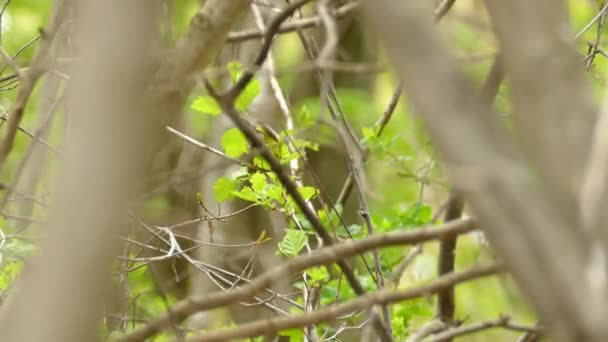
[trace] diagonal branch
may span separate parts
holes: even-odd
[[[440,226],[412,231],[403,231],[382,235],[377,235],[360,240],[336,244],[330,247],[325,247],[315,251],[308,255],[299,256],[260,275],[248,285],[236,288],[229,292],[219,292],[196,298],[189,298],[175,305],[171,310],[173,319],[179,322],[198,312],[205,311],[224,306],[237,301],[246,300],[263,290],[277,280],[287,278],[310,267],[332,263],[337,260],[357,255],[372,249],[389,246],[421,243],[426,241],[449,238],[455,235],[467,233],[474,230],[474,222],[468,219],[451,222]],[[170,326],[172,318],[165,314],[149,322],[118,341],[129,342],[141,341],[153,335]]]
[[[464,282],[494,274],[501,271],[501,267],[498,263],[489,265],[479,266],[463,271],[443,276],[428,285],[410,289],[397,291],[385,289],[366,294],[350,301],[316,310],[304,316],[284,316],[271,319],[258,321],[241,325],[235,328],[208,332],[199,336],[188,338],[185,342],[210,341],[223,341],[256,336],[277,332],[283,330],[305,326],[333,320],[340,316],[360,310],[364,310],[374,305],[383,305],[432,295],[445,288]]]
[[[428,18],[431,10],[426,3],[413,1],[383,0],[375,3],[367,12],[375,24],[404,83],[406,90],[417,110],[424,119],[434,142],[446,162],[452,180],[455,186],[465,192],[489,239],[512,269],[518,283],[546,322],[562,327],[563,340],[572,340],[581,329],[600,334],[607,333],[601,324],[594,324],[606,306],[596,304],[585,283],[581,284],[585,271],[587,247],[583,236],[574,230],[567,213],[560,210],[562,204],[529,170],[529,166],[496,114],[476,96],[467,81],[460,75]],[[551,290],[542,284],[552,284]],[[555,298],[562,298],[557,304]]]

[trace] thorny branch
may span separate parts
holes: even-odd
[[[261,335],[286,329],[295,328],[331,320],[336,317],[360,310],[364,310],[374,305],[385,305],[396,302],[432,295],[449,286],[453,286],[460,283],[500,272],[501,267],[498,263],[489,265],[479,266],[463,271],[442,276],[429,285],[405,290],[381,290],[363,295],[353,300],[316,310],[304,316],[287,316],[244,324],[234,329],[219,330],[186,339],[187,342],[204,341],[222,341]]]
[[[171,308],[175,320],[182,321],[194,313],[227,305],[232,302],[247,299],[270,285],[274,281],[284,278],[310,267],[326,264],[384,246],[410,244],[415,244],[430,240],[447,238],[457,234],[464,234],[473,230],[473,221],[469,219],[453,221],[444,225],[430,229],[422,229],[410,232],[405,231],[381,235],[377,235],[360,240],[337,244],[319,249],[310,254],[297,257],[259,276],[248,285],[236,288],[229,292],[223,292],[199,298],[189,298]],[[170,324],[169,316],[161,316],[144,325],[125,337],[120,341],[140,341],[157,333]]]

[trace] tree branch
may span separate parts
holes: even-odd
[[[171,319],[180,322],[195,313],[221,307],[233,302],[248,299],[280,279],[285,279],[310,267],[327,264],[362,253],[371,249],[395,245],[414,244],[437,239],[443,239],[459,234],[468,233],[474,229],[474,222],[469,219],[463,219],[432,228],[425,228],[414,231],[405,231],[382,235],[377,235],[361,240],[340,243],[317,250],[308,255],[303,255],[295,258],[260,275],[248,285],[241,287],[235,288],[229,292],[214,293],[203,297],[187,299],[175,305],[171,310],[171,318],[166,314],[151,321],[118,341],[129,342],[141,341],[153,335],[170,326]]]
[[[276,332],[287,329],[296,328],[318,323],[335,320],[337,317],[361,310],[367,309],[374,305],[383,305],[432,295],[443,289],[457,284],[493,274],[501,270],[501,266],[497,263],[488,265],[475,267],[468,270],[443,276],[428,285],[411,289],[394,291],[385,289],[369,293],[347,302],[330,306],[311,312],[304,316],[285,316],[243,324],[235,328],[209,332],[203,334],[199,336],[188,338],[186,342],[206,341],[206,342],[231,340],[241,338],[252,337]]]
[[[118,0],[80,0],[80,17],[75,23],[76,43],[83,59],[76,65],[68,97],[69,111],[76,114],[71,124],[74,129],[67,140],[67,146],[54,194],[57,199],[49,218],[48,236],[23,273],[16,290],[3,306],[0,321],[3,341],[46,341],[53,342],[98,340],[99,324],[110,281],[111,267],[119,246],[117,237],[123,228],[125,210],[135,191],[134,186],[145,168],[142,156],[156,136],[147,122],[159,113],[144,107],[143,91],[149,82],[150,46],[155,39],[156,26],[155,5],[143,0],[125,2]],[[56,6],[53,22],[66,15],[65,1]],[[35,60],[42,61],[45,49],[41,47]]]
[[[453,328],[434,335],[433,337],[427,340],[427,342],[442,342],[450,340],[454,338],[463,336],[494,328],[502,328],[510,330],[528,332],[532,332],[536,334],[540,333],[542,331],[537,327],[528,327],[512,324],[509,317],[504,316],[494,320],[483,321],[473,324]]]
[[[562,212],[559,198],[549,192],[530,170],[530,166],[514,144],[497,114],[493,113],[488,105],[479,100],[468,83],[456,70],[453,60],[446,52],[428,17],[431,10],[425,2],[384,0],[375,2],[367,12],[375,24],[402,79],[409,96],[418,112],[424,118],[434,143],[446,161],[450,177],[455,187],[465,192],[489,239],[512,269],[519,284],[546,322],[564,327],[564,333],[570,326],[574,332],[576,327],[587,327],[586,331],[599,332],[605,325],[590,323],[605,315],[588,309],[594,307],[601,312],[606,306],[597,304],[589,291],[582,289],[581,279],[585,279],[587,246],[581,234],[575,231],[567,213]],[[552,284],[550,290],[543,284]],[[558,304],[553,298],[562,298]],[[559,265],[554,261],[560,259]]]

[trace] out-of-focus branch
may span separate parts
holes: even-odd
[[[439,332],[449,327],[448,325],[441,320],[437,319],[433,319],[425,324],[410,335],[406,341],[407,342],[419,342],[424,340],[428,336]]]
[[[165,86],[182,95],[188,95],[197,72],[199,72],[209,64],[223,45],[233,24],[246,12],[252,0],[207,0],[192,19],[188,31],[178,42],[175,48],[164,57],[156,77],[159,86]]]
[[[171,317],[164,315],[152,320],[119,341],[141,341],[157,333],[171,324],[171,319],[178,322],[182,321],[194,313],[221,307],[239,300],[245,300],[255,295],[278,280],[288,278],[291,274],[296,274],[310,267],[331,263],[341,259],[356,255],[372,249],[394,245],[415,244],[436,239],[442,239],[472,231],[475,223],[469,219],[465,219],[451,222],[437,227],[412,231],[404,231],[382,235],[377,235],[360,240],[337,244],[317,250],[308,255],[299,256],[257,277],[253,282],[246,286],[236,288],[228,292],[215,293],[204,297],[187,299],[175,305],[171,310]]]
[[[502,69],[500,55],[497,55],[481,90],[481,100],[489,104],[493,103],[504,76]],[[439,256],[438,271],[439,275],[450,273],[454,271],[455,261],[455,252],[457,241],[457,237],[441,240],[439,248]],[[438,293],[437,304],[437,308],[438,318],[449,325],[454,323],[455,304],[454,291],[452,287]],[[464,207],[464,194],[461,192],[453,191],[450,196],[445,213],[445,223],[461,217]],[[444,341],[451,342],[450,338]]]
[[[513,105],[513,120],[524,150],[539,169],[541,178],[550,186],[546,189],[561,201],[559,209],[571,230],[578,230],[578,207],[576,203],[583,176],[597,114],[597,107],[586,79],[583,63],[575,49],[569,24],[567,4],[563,1],[542,0],[531,2],[524,0],[505,1],[497,0],[485,0],[501,47],[505,69],[510,80]],[[608,247],[608,234],[604,234],[604,244]],[[568,162],[564,162],[564,156],[568,156]]]
[[[371,2],[367,12],[375,24],[402,79],[409,97],[417,110],[424,119],[435,144],[446,162],[450,176],[456,188],[464,191],[490,240],[511,268],[522,289],[546,321],[563,329],[556,335],[565,340],[578,339],[573,335],[584,331],[603,334],[606,326],[592,323],[604,315],[589,309],[605,310],[605,305],[599,305],[587,290],[581,289],[586,262],[587,246],[582,235],[574,230],[567,213],[560,210],[561,204],[529,170],[529,166],[517,149],[498,116],[476,96],[471,87],[456,70],[454,62],[447,54],[429,19],[431,10],[425,2],[384,0]],[[543,284],[551,284],[551,290]],[[558,304],[554,298],[561,298]]]
[[[156,30],[156,9],[154,4],[144,0],[129,1],[109,0],[105,1],[81,0],[79,4],[79,17],[76,24],[77,43],[83,59],[75,68],[68,97],[69,111],[77,114],[71,124],[74,129],[66,143],[66,149],[55,193],[56,202],[51,215],[47,237],[34,260],[26,268],[15,292],[4,306],[0,321],[3,341],[98,341],[99,323],[110,282],[111,266],[119,246],[117,236],[124,226],[126,206],[133,192],[133,186],[143,170],[144,149],[155,136],[146,121],[159,113],[143,106],[146,102],[142,94],[149,81],[151,62],[150,51]],[[55,13],[54,18],[62,17],[66,13]],[[55,11],[64,11],[66,7],[58,6]]]
[[[180,38],[175,47],[164,53],[160,56],[161,61],[155,73],[153,84],[149,90],[154,93],[154,107],[166,113],[154,123],[159,131],[164,130],[166,126],[177,127],[182,117],[180,113],[195,85],[198,74],[202,71],[211,63],[225,43],[226,38],[231,28],[248,9],[252,0],[209,0],[204,2],[201,8],[192,19],[188,31]],[[159,140],[155,150],[160,150],[169,135],[163,135],[164,140]]]
[[[537,327],[530,327],[513,324],[508,316],[504,316],[497,319],[484,321],[469,325],[452,328],[437,334],[425,341],[432,342],[442,342],[450,340],[454,338],[475,333],[494,328],[501,328],[509,330],[518,331],[530,332],[538,334],[542,331]]]
[[[350,301],[316,310],[304,316],[283,316],[272,319],[244,324],[232,329],[221,330],[205,333],[199,336],[186,339],[187,342],[208,341],[206,342],[232,340],[240,338],[259,336],[265,334],[272,333],[291,328],[296,328],[333,320],[337,317],[357,311],[367,309],[375,305],[385,305],[420,297],[432,295],[445,288],[457,284],[493,274],[501,270],[501,266],[497,264],[491,264],[472,268],[468,270],[443,276],[428,285],[410,289],[397,291],[385,289],[366,294]]]
[[[433,18],[436,22],[437,21],[441,20],[450,10],[454,4],[456,0],[442,0],[434,11],[433,14]]]

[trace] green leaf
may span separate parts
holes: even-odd
[[[195,99],[192,104],[191,108],[199,112],[210,115],[215,116],[219,115],[221,113],[221,109],[219,105],[216,100],[209,96],[200,96]]]
[[[267,180],[265,175],[261,173],[257,172],[250,177],[249,182],[251,183],[252,187],[253,190],[259,193],[263,192],[267,184]]]
[[[237,83],[236,82],[243,68],[242,67],[241,63],[238,61],[231,61],[227,66],[229,72],[233,83]]]
[[[293,329],[288,329],[280,331],[278,334],[279,336],[288,337],[289,337],[289,341],[300,341],[304,340],[304,334],[301,328],[291,328]]]
[[[247,109],[251,103],[260,92],[261,87],[259,81],[256,79],[252,79],[247,85],[235,102],[236,109],[243,112],[247,110]],[[228,70],[231,76],[232,82],[236,83],[238,79],[243,73],[243,67],[241,63],[237,61],[233,61],[228,64]]]
[[[319,267],[315,267],[310,269],[306,271],[310,277],[310,281],[312,285],[318,287],[323,283],[329,280],[329,274],[325,266],[321,266]]]
[[[264,170],[271,170],[270,166],[263,156],[257,155],[253,158],[253,165],[257,167]]]
[[[257,195],[255,193],[252,189],[251,187],[245,186],[239,191],[233,191],[232,193],[236,196],[246,201],[257,203],[258,201]]]
[[[296,117],[296,122],[299,124],[297,125],[303,129],[305,129],[310,127],[315,123],[315,119],[306,105],[302,105],[302,106]]]
[[[214,183],[213,188],[214,194],[216,201],[220,202],[226,200],[230,200],[234,198],[233,192],[237,189],[238,182],[236,180],[230,179],[223,177],[221,177]]]
[[[250,81],[236,101],[235,106],[238,110],[243,112],[246,111],[249,106],[255,98],[260,92],[260,85],[259,80],[255,79]]]
[[[374,129],[370,127],[363,127],[362,130],[363,135],[364,139],[368,139],[372,138],[376,136],[376,133]]]
[[[226,131],[223,135],[221,139],[221,144],[224,149],[224,151],[229,157],[238,158],[243,154],[248,151],[249,147],[246,139],[243,135],[238,128],[233,128]]]
[[[286,256],[290,257],[294,257],[298,255],[300,251],[304,248],[308,240],[306,233],[300,230],[292,229],[288,229],[283,239],[278,245],[280,253]]]
[[[309,186],[306,186],[298,188],[298,191],[303,198],[307,201],[313,198],[317,193],[317,189],[313,187]]]
[[[273,183],[271,187],[267,190],[267,193],[266,193],[269,198],[278,202],[281,204],[284,204],[285,200],[283,196],[283,188],[281,184],[275,183]]]

